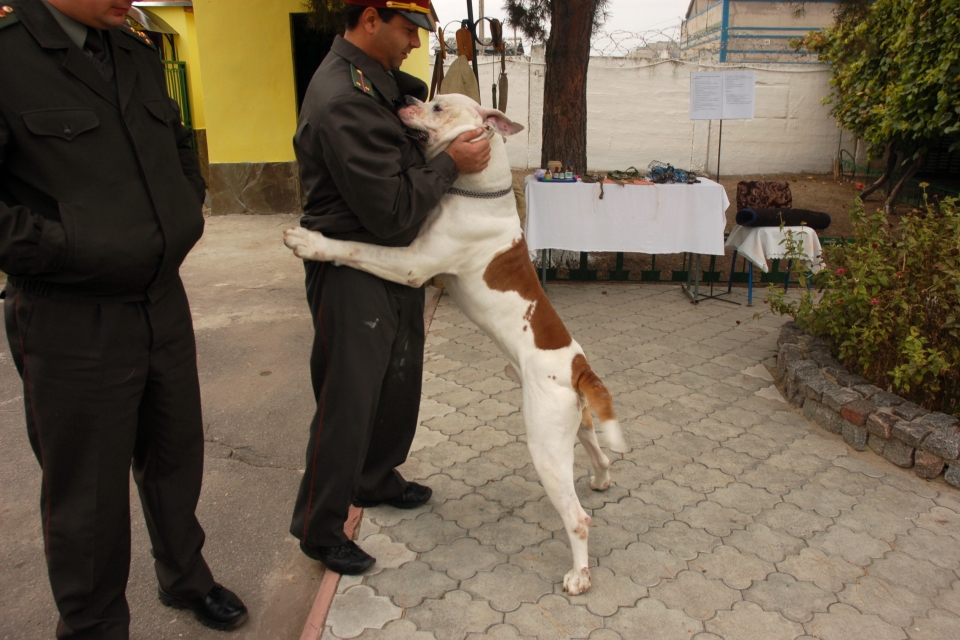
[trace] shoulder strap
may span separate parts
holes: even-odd
[[[119,31],[129,36],[156,51],[156,47],[147,35],[143,32],[133,28],[126,24],[119,27]]]
[[[362,71],[354,65],[352,63],[350,67],[351,71],[352,79],[355,88],[374,98],[380,98],[380,95],[373,86],[366,78]]]
[[[13,7],[4,5],[5,6],[0,6],[0,30],[14,25],[20,22],[19,17],[15,13]]]

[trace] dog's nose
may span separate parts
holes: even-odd
[[[417,105],[419,101],[414,97],[409,95],[407,95],[404,100],[404,104],[408,106],[410,106]]]

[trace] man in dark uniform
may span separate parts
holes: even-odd
[[[375,560],[344,535],[343,527],[351,503],[365,507],[384,504],[407,509],[426,503],[432,492],[428,487],[404,480],[395,468],[405,461],[416,429],[420,398],[424,340],[424,289],[399,285],[351,268],[306,261],[306,292],[316,328],[310,369],[317,406],[306,454],[306,468],[295,506],[290,532],[300,540],[303,552],[340,573],[357,574],[373,564]],[[490,158],[489,142],[472,143],[483,131],[467,132],[431,161],[426,163],[416,134],[405,130],[395,112],[405,94],[426,100],[426,84],[397,69],[412,49],[420,47],[419,28],[433,30],[428,1],[347,0],[347,32],[337,39],[307,88],[294,143],[307,203],[301,225],[334,238],[391,246],[409,246],[429,211],[434,208],[459,175],[484,170]]]
[[[205,187],[176,103],[169,99],[159,55],[146,36],[123,26],[131,0],[0,0],[0,149],[0,269],[8,274],[4,305],[6,332],[16,367],[22,378],[29,441],[42,468],[41,513],[49,578],[60,615],[57,638],[128,639],[129,611],[125,595],[130,559],[129,475],[132,464],[153,549],[161,602],[169,606],[192,609],[202,622],[224,630],[244,622],[247,611],[235,594],[215,583],[201,552],[205,535],[194,514],[201,487],[204,444],[194,336],[188,302],[177,270],[203,232],[202,203]]]

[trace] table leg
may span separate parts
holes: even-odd
[[[542,261],[541,272],[541,281],[542,287],[546,292],[547,288],[546,285],[547,263],[548,258],[547,249],[542,249],[541,257]]]
[[[753,306],[753,269],[754,267],[752,262],[749,262],[748,273],[748,299],[747,306]]]
[[[727,293],[732,293],[732,279],[734,275],[735,271],[735,265],[738,254],[738,250],[734,250],[731,264],[730,277],[728,284],[728,289]]]

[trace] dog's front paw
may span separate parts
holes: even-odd
[[[574,568],[565,575],[563,585],[563,589],[571,595],[578,595],[586,592],[591,587],[590,578],[590,571],[586,566],[581,569]]]
[[[298,227],[289,229],[284,232],[284,244],[293,251],[296,256],[305,260],[324,261],[328,259],[320,249],[320,244],[317,240],[316,236],[323,238],[321,234]]]

